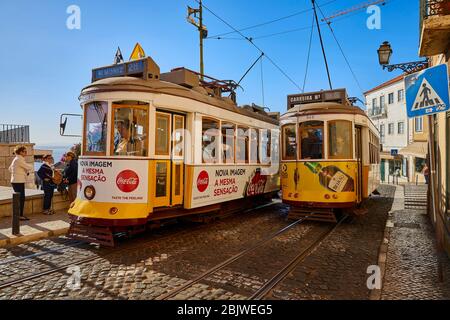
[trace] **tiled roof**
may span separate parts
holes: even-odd
[[[371,89],[365,92],[364,91],[364,95],[366,95],[372,92],[376,91],[385,87],[387,87],[398,82],[402,81],[404,77],[403,73],[402,75],[398,76]]]

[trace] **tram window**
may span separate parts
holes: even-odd
[[[157,162],[156,165],[156,181],[155,196],[158,197],[165,197],[167,194],[167,162]]]
[[[236,129],[235,124],[222,122],[221,128],[222,134],[222,158],[224,163],[234,163],[235,143],[235,133]]]
[[[352,123],[349,121],[331,121],[328,123],[329,151],[329,159],[352,159]]]
[[[238,127],[237,133],[236,148],[236,162],[239,163],[248,163],[249,161],[249,145],[248,128],[242,127]]]
[[[269,129],[262,129],[260,130],[261,134],[261,145],[260,143],[261,149],[261,162],[264,163],[268,163],[270,162],[271,154],[271,130]]]
[[[300,124],[301,150],[301,159],[323,159],[323,122],[319,121],[308,121]]]
[[[219,125],[219,121],[206,118],[202,118],[202,145],[203,163],[217,163],[219,160],[219,152],[217,152],[218,148],[219,140],[220,136]]]
[[[138,108],[135,106],[131,106],[113,105],[114,115],[114,127],[113,142],[112,146],[114,155],[129,156],[147,156],[148,126],[147,128],[148,116],[148,111],[143,108]]]
[[[297,141],[296,134],[295,125],[285,125],[282,130],[283,134],[283,160],[296,160],[297,156]]]
[[[184,143],[183,139],[184,135],[184,119],[182,116],[174,115],[174,135],[173,140],[174,146],[173,150],[174,156],[182,157],[183,155]]]
[[[93,102],[85,106],[85,144],[84,142],[85,150],[85,154],[106,154],[107,125],[107,116],[108,102]]]
[[[175,188],[174,193],[177,197],[178,196],[181,194],[181,164],[176,164],[175,167]]]
[[[250,162],[253,163],[259,163],[259,152],[258,154],[259,146],[259,133],[258,129],[250,129]]]
[[[170,115],[163,113],[156,113],[155,141],[155,155],[170,155]]]

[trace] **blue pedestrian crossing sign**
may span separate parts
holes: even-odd
[[[405,84],[406,97],[407,113],[410,118],[444,112],[450,109],[449,86],[448,68],[446,64],[442,64],[435,67],[429,68],[419,72],[406,76],[404,80]]]

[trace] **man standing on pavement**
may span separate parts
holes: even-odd
[[[70,151],[66,153],[66,166],[64,170],[64,181],[68,186],[68,194],[70,202],[71,202],[75,201],[77,193],[77,184],[78,168],[78,164],[77,162],[75,153],[74,153]]]

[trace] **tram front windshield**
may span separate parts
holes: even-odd
[[[110,155],[123,156],[148,156],[148,104],[144,104],[136,102],[130,103],[119,103],[112,103],[112,116],[113,122],[111,127]],[[92,155],[107,156],[108,118],[108,102],[93,102],[85,105],[84,155]]]

